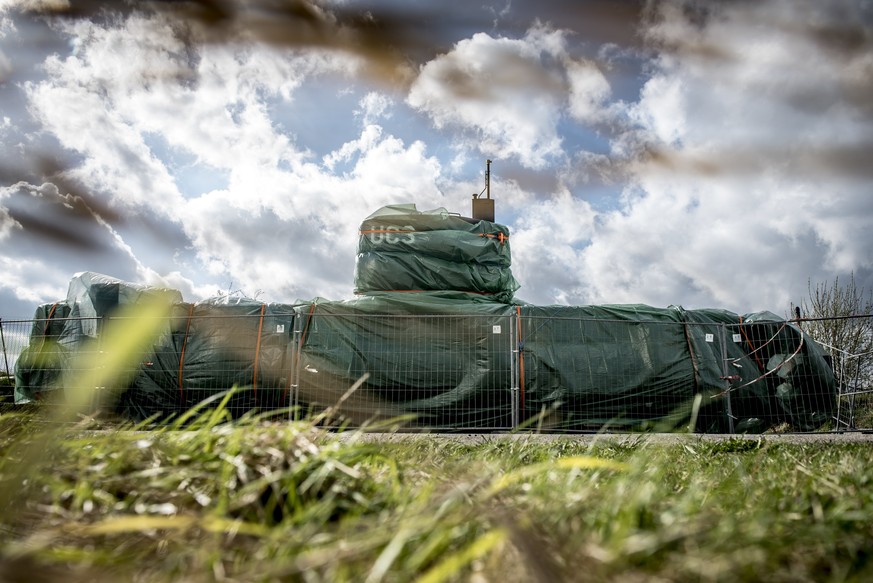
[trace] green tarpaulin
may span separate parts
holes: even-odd
[[[397,205],[382,208],[367,218],[361,225],[355,275],[355,292],[361,294],[384,291],[398,292],[421,291],[454,291],[485,295],[497,301],[510,302],[518,286],[510,270],[511,256],[508,230],[505,226],[486,221],[476,221],[448,213],[445,209],[423,212],[417,211],[413,205]]]
[[[822,350],[798,326],[767,312],[742,316],[723,310],[686,310],[680,307],[656,308],[642,305],[532,306],[512,297],[517,285],[510,271],[509,231],[502,225],[459,217],[443,210],[419,212],[411,204],[382,208],[361,224],[355,283],[359,298],[346,301],[319,300],[284,305],[228,296],[187,305],[176,291],[137,286],[91,272],[74,276],[66,301],[38,308],[29,346],[16,365],[16,401],[23,402],[65,385],[73,354],[98,348],[103,321],[119,307],[158,294],[173,303],[172,316],[116,400],[116,409],[135,420],[176,414],[234,386],[246,388],[231,403],[234,413],[299,405],[302,410],[357,425],[402,416],[407,426],[447,430],[508,429],[518,425],[564,430],[685,428],[693,418],[697,431],[760,431],[783,421],[800,430],[817,429],[831,417],[836,404],[837,382]]]

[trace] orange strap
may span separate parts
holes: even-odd
[[[371,229],[367,230],[360,230],[359,235],[378,234],[392,234],[397,233],[404,234],[425,232],[429,231],[422,231],[398,229]],[[509,239],[509,236],[501,232],[496,234],[490,233],[482,233],[477,236],[496,239],[502,244]]]
[[[265,310],[265,304],[262,303],[259,322],[258,333],[254,362],[253,379],[253,391],[256,396],[257,389],[257,380],[259,360],[259,356]]]
[[[48,334],[49,323],[53,318],[58,305],[58,303],[54,303],[51,309],[45,322],[44,330],[43,334],[44,336]]]
[[[192,303],[189,308],[185,334],[183,341],[180,357],[178,376],[179,394],[181,398],[183,394],[183,373],[186,347],[194,308]]]
[[[501,232],[497,234],[486,234],[488,233],[479,234],[480,237],[485,237],[495,239],[497,239],[502,246],[510,237]]]
[[[308,329],[311,320],[314,314],[316,307],[316,303],[312,303],[310,311],[308,317],[300,338],[298,348],[302,349]]]

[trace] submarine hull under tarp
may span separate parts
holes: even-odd
[[[28,347],[15,364],[15,402],[28,402],[65,389],[76,376],[75,358],[83,352],[107,349],[100,344],[103,326],[119,307],[158,295],[172,305],[165,326],[120,387],[111,387],[115,410],[133,419],[166,418],[180,414],[237,386],[227,408],[233,415],[298,407],[298,415],[318,415],[321,423],[359,425],[389,422],[401,427],[451,431],[530,428],[568,431],[690,429],[709,432],[759,432],[782,422],[803,431],[819,428],[830,419],[836,406],[837,382],[823,350],[794,323],[765,312],[742,316],[723,310],[686,310],[677,306],[658,308],[643,305],[535,306],[513,299],[516,284],[509,271],[508,229],[496,224],[465,219],[444,212],[420,213],[405,205],[374,214],[362,225],[356,286],[362,296],[346,301],[317,300],[290,304],[264,303],[247,298],[223,297],[188,305],[176,291],[130,284],[91,272],[75,276],[65,301],[38,307]],[[431,262],[447,262],[455,267],[433,271]],[[408,269],[406,262],[420,260],[419,269]]]

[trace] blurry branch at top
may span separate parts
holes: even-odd
[[[24,12],[68,20],[98,20],[139,13],[164,15],[187,28],[180,39],[190,48],[199,45],[249,42],[290,49],[333,50],[361,57],[366,65],[360,73],[375,80],[403,87],[411,82],[417,65],[451,49],[452,45],[468,35],[471,29],[484,30],[488,23],[483,21],[484,8],[459,11],[455,5],[363,2],[334,3],[311,0],[131,0],[124,2],[100,0],[37,0],[23,3]],[[569,0],[542,0],[529,15],[524,12],[530,8],[520,7],[524,27],[530,27],[541,15],[560,14],[560,21],[547,23],[553,26],[572,29],[599,44],[610,43],[627,48],[642,48],[642,42],[637,30],[642,12],[642,2],[615,2],[611,0],[592,0],[583,4]]]
[[[420,65],[440,54],[449,52],[455,43],[470,36],[471,31],[487,30],[503,16],[494,14],[494,22],[483,21],[486,9],[460,10],[437,3],[426,4],[363,2],[333,3],[314,0],[130,0],[122,2],[101,0],[34,0],[18,4],[17,10],[32,17],[60,23],[83,21],[121,22],[133,15],[164,15],[185,48],[193,53],[207,45],[259,44],[279,49],[306,51],[336,51],[361,59],[355,75],[404,91],[408,89]],[[515,20],[501,23],[507,34],[522,36],[541,14],[560,15],[560,21],[548,24],[571,30],[596,44],[608,44],[630,50],[642,50],[641,38],[638,32],[643,3],[594,0],[581,4],[568,0],[544,0],[535,6],[512,7],[520,13]],[[37,186],[49,182],[56,185],[61,193],[78,197],[113,225],[123,217],[114,216],[79,184],[73,182],[64,171],[75,167],[76,163],[45,151],[29,153],[29,161],[22,165],[0,162],[0,185],[28,182]],[[461,99],[493,101],[501,96],[489,87],[484,72],[482,78],[460,73],[441,79],[447,90]],[[194,71],[167,69],[144,72],[172,83],[190,81]],[[51,237],[64,236],[48,226],[36,224],[37,230]],[[564,92],[566,87],[559,84],[549,89]],[[595,65],[600,59],[588,59]]]
[[[869,162],[870,153],[873,149],[873,134],[867,140],[853,144],[829,144],[797,146],[793,150],[777,144],[750,144],[746,149],[725,146],[699,150],[688,148],[674,148],[642,139],[620,154],[601,155],[584,152],[576,156],[573,167],[564,172],[563,179],[570,183],[605,184],[622,184],[640,177],[675,176],[706,178],[753,178],[775,167],[790,170],[792,176],[816,180],[828,180],[835,177],[867,181],[873,179],[873,166]]]
[[[778,165],[785,168],[791,168],[796,176],[825,176],[834,173],[849,177],[873,179],[873,166],[869,162],[869,154],[873,148],[873,135],[868,140],[855,144],[844,144],[807,145],[790,149],[780,145],[753,145],[747,150],[725,148],[706,151],[685,150],[680,152],[668,148],[649,145],[636,157],[640,164],[666,172],[702,176],[750,176],[763,171],[769,166]]]
[[[358,56],[366,62],[362,73],[376,80],[403,85],[409,82],[412,73],[406,55],[430,49],[415,32],[428,22],[427,15],[410,9],[381,9],[377,17],[373,12],[353,5],[328,7],[309,0],[256,0],[249,2],[230,0],[173,0],[110,2],[95,0],[71,0],[67,2],[39,2],[30,10],[34,13],[68,20],[98,20],[113,16],[143,13],[165,15],[186,28],[180,31],[180,39],[190,48],[198,45],[244,43],[249,42],[290,49],[333,50]]]
[[[750,58],[741,42],[727,42],[711,30],[729,20],[731,25],[796,40],[832,58],[834,68],[851,63],[850,72],[836,78],[837,91],[803,84],[799,87],[762,88],[760,96],[813,115],[826,112],[838,104],[847,104],[859,113],[859,127],[873,123],[873,76],[869,56],[873,51],[873,33],[869,11],[858,7],[857,14],[841,11],[840,7],[817,6],[817,18],[789,18],[784,11],[763,9],[759,4],[735,0],[711,2],[657,0],[639,1],[592,0],[582,3],[569,0],[544,0],[533,5],[512,5],[513,18],[495,14],[491,24],[482,19],[486,9],[457,10],[457,5],[354,1],[338,3],[310,0],[165,0],[113,2],[104,0],[36,0],[18,4],[21,12],[62,21],[122,19],[133,14],[162,15],[173,24],[179,39],[189,51],[205,45],[247,43],[304,51],[336,51],[362,59],[356,75],[403,91],[409,88],[421,64],[450,50],[457,42],[500,23],[503,34],[520,35],[542,17],[544,24],[569,31],[583,45],[612,48],[585,59],[609,76],[623,65],[605,54],[622,53],[680,62],[691,68],[726,70]],[[621,146],[607,154],[576,158],[573,163],[585,165],[584,169],[565,168],[566,177],[601,183],[619,183],[648,172],[664,172],[703,176],[743,176],[760,172],[764,164],[786,164],[801,174],[869,178],[873,173],[867,161],[873,138],[813,147],[801,144],[726,144],[704,151],[668,144],[642,132],[632,118],[615,116],[585,122]],[[480,76],[458,69],[448,69],[440,82],[448,93],[460,100],[496,101],[502,93],[488,86],[487,71]],[[566,79],[538,91],[568,92]],[[8,184],[12,169],[0,167],[0,180]],[[739,87],[744,91],[755,92],[755,87]],[[511,77],[500,82],[512,84]]]
[[[712,62],[728,62],[739,57],[735,50],[714,42],[704,34],[690,34],[688,29],[669,26],[679,16],[699,32],[704,32],[706,26],[726,8],[749,9],[746,13],[749,17],[748,26],[785,33],[789,36],[807,39],[822,50],[841,57],[851,57],[869,52],[873,36],[871,32],[873,13],[846,14],[844,7],[835,2],[831,8],[821,3],[816,3],[822,11],[814,18],[798,18],[786,19],[784,14],[777,10],[769,11],[758,10],[763,3],[740,0],[724,0],[712,2],[689,0],[648,0],[640,14],[642,22],[640,33],[648,45],[668,53],[684,57],[694,57]],[[801,9],[805,3],[799,1],[797,9]]]
[[[13,167],[0,161],[0,187],[8,191],[3,202],[9,217],[28,233],[41,239],[84,251],[96,251],[101,244],[96,241],[93,229],[80,227],[98,221],[115,227],[125,223],[125,215],[113,208],[98,197],[93,195],[78,182],[68,177],[63,166],[48,155],[35,155],[29,168]],[[65,208],[65,220],[57,221],[53,215],[43,212],[33,212],[34,205],[24,200],[34,195],[42,199],[43,204],[52,204],[43,189],[47,187],[56,189],[56,198]]]
[[[72,166],[38,149],[30,158],[17,165],[0,159],[0,229],[11,227],[13,233],[17,231],[32,242],[36,241],[87,255],[111,251],[115,246],[114,233],[134,222],[141,233],[147,233],[168,246],[184,246],[187,242],[181,234],[150,214],[138,211],[128,212],[123,207],[113,204],[104,196],[87,188],[71,173]]]

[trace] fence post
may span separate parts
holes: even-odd
[[[510,316],[509,327],[510,351],[510,396],[511,418],[511,425],[513,430],[517,429],[520,423],[519,414],[519,350],[517,334],[518,318],[517,314],[513,312]]]
[[[292,346],[292,365],[291,376],[292,374],[291,387],[289,421],[298,420],[300,417],[298,408],[299,404],[300,354],[302,348],[300,344],[302,331],[300,327],[301,319],[299,313],[295,313]]]
[[[113,319],[111,315],[107,313],[102,316],[96,323],[96,350],[99,357],[97,366],[101,369],[105,368],[106,355],[104,350],[106,345],[104,338],[105,331],[107,326],[112,327],[111,320]],[[108,391],[118,389],[118,387],[96,386],[92,387],[85,387],[79,390],[84,390],[88,391],[89,399],[89,405],[88,415],[93,414],[98,408],[106,405]],[[105,379],[107,375],[100,375]]]
[[[834,417],[835,425],[835,429],[839,431],[844,423],[841,419],[842,402],[843,398],[842,389],[842,382],[837,381],[836,409]]]
[[[839,350],[839,359],[832,364],[832,369],[835,375],[837,384],[837,398],[835,419],[837,431],[841,429],[844,424],[847,429],[854,429],[854,396],[852,388],[846,380],[846,372],[848,369],[846,362],[849,357],[845,352]],[[848,421],[842,420],[842,404],[845,396],[847,403],[846,405],[847,409]],[[844,396],[844,388],[846,393]]]
[[[849,418],[848,429],[855,429],[855,399],[859,384],[861,363],[859,362],[855,369],[855,376],[853,385],[848,386],[849,390],[848,409],[849,407]],[[842,359],[843,363],[842,368],[843,373],[848,369],[846,362],[849,358],[853,358],[855,355],[849,355],[845,352]]]
[[[727,355],[727,325],[723,323],[720,326],[720,338],[722,362],[723,377],[727,386],[725,394],[725,411],[728,421],[729,434],[734,434],[735,430],[734,423],[734,417],[732,411],[731,399],[732,391],[731,382],[729,379],[731,372],[728,367],[729,367]]]
[[[2,342],[2,346],[3,354],[4,358],[5,368],[7,379],[11,378],[10,376],[10,372],[4,333],[3,330],[2,318],[0,318],[0,342]]]

